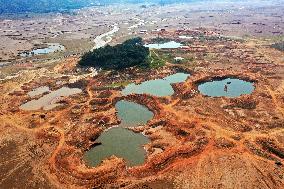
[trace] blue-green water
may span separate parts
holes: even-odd
[[[182,47],[182,44],[180,43],[178,43],[174,41],[172,41],[168,42],[159,44],[158,43],[152,44],[148,44],[143,46],[150,48],[151,49],[173,49]]]
[[[162,79],[151,80],[143,82],[142,83],[137,85],[133,83],[126,86],[125,89],[122,90],[122,94],[124,95],[135,94],[150,94],[150,95],[162,97],[163,96],[169,96],[175,93],[171,85],[172,83],[176,83],[183,82],[187,79],[188,76],[190,76],[189,74],[181,73],[177,73],[166,77]]]
[[[166,77],[163,79],[170,83],[176,83],[183,82],[189,77],[187,76],[191,76],[189,74],[181,73],[175,73],[177,74],[173,74]]]
[[[122,101],[117,102],[116,106],[115,106],[118,112],[118,115],[121,120],[121,124],[117,127],[112,128],[102,133],[96,141],[102,143],[102,144],[93,148],[84,154],[84,158],[88,165],[92,166],[96,166],[100,164],[103,160],[114,155],[121,158],[125,159],[128,166],[133,166],[138,165],[143,163],[145,159],[145,151],[142,146],[149,142],[149,139],[140,133],[135,133],[125,128],[128,127],[134,127],[145,124],[151,119],[153,118],[153,113],[143,106],[136,103],[122,100]]]
[[[22,53],[21,54],[22,57],[29,57],[35,55],[43,55],[56,52],[65,50],[65,47],[61,45],[58,43],[47,43],[48,47],[44,48],[35,49],[30,52]]]
[[[210,81],[199,85],[198,88],[199,91],[204,95],[210,96],[213,97],[219,97],[223,96],[228,97],[237,97],[244,94],[251,94],[254,90],[255,87],[254,86],[252,82],[248,82],[243,80],[238,79],[226,78],[228,79]],[[227,90],[225,90],[225,85],[227,86]]]
[[[103,160],[114,155],[118,157],[122,158],[126,160],[128,166],[132,166],[142,164],[145,159],[145,151],[142,146],[149,142],[148,138],[139,133],[135,133],[131,131],[121,127],[115,127],[117,128],[112,128],[105,132],[101,134],[97,141],[102,143],[102,144],[91,149],[90,151],[86,152],[84,157],[87,162],[90,166],[96,166],[100,164],[102,160]]]
[[[148,120],[150,120],[153,118],[154,114],[146,108],[146,107],[136,103],[122,100],[118,102],[117,102],[115,106],[117,111],[118,111],[118,116],[121,120],[121,122],[120,126],[123,127],[135,127],[137,126],[146,124]]]

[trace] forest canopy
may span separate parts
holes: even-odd
[[[143,46],[142,38],[137,37],[139,38],[135,38],[127,40],[121,44],[113,46],[108,45],[104,47],[90,51],[84,54],[79,62],[79,65],[84,66],[97,67],[108,70],[113,69],[117,70],[135,66],[144,66],[149,67],[149,63],[148,59],[149,55],[149,48]]]

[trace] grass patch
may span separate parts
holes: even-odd
[[[113,83],[109,85],[106,86],[108,87],[115,88],[120,87],[124,87],[130,84],[132,82],[127,81],[123,81],[121,82]]]
[[[164,66],[166,62],[163,58],[158,55],[153,51],[151,51],[150,56],[149,54],[148,61],[147,59],[150,68],[157,68],[162,67]]]

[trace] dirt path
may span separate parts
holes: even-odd
[[[49,160],[50,165],[55,169],[55,163],[57,154],[59,153],[63,146],[65,142],[65,135],[64,131],[60,128],[56,128],[57,130],[60,134],[60,139],[58,144],[56,148],[53,152],[52,155]]]
[[[118,32],[120,28],[118,26],[114,25],[113,29],[103,34],[98,36],[94,39],[95,45],[91,50],[92,51],[99,48],[104,47],[104,46],[112,41],[112,37],[111,37],[114,33]],[[102,38],[106,38],[107,39],[106,41]]]
[[[284,108],[283,108],[280,106],[281,102],[279,102],[275,93],[270,87],[266,85],[267,86],[265,86],[270,95],[271,95],[273,103],[274,103],[275,107],[282,115],[283,117],[284,115]]]

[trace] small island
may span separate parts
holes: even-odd
[[[121,44],[113,46],[108,45],[104,47],[86,53],[82,56],[80,62],[79,60],[79,65],[84,66],[96,67],[101,68],[107,70],[119,70],[130,67],[136,66],[145,67],[149,67],[150,65],[149,57],[150,53],[149,48],[143,46],[142,38],[138,37],[127,40]]]

